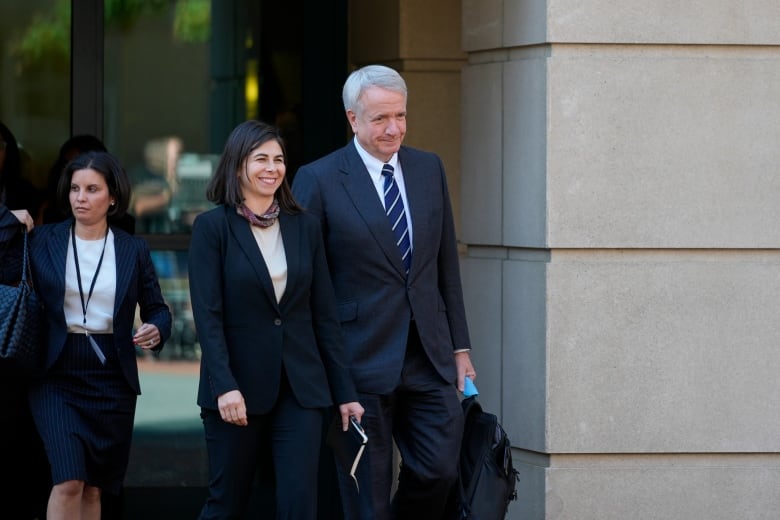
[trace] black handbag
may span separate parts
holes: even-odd
[[[42,331],[44,324],[43,307],[33,288],[29,262],[28,241],[27,230],[24,230],[23,251],[22,278],[18,285],[0,285],[0,359],[13,361],[18,368],[30,372],[35,372],[40,368],[42,359]]]

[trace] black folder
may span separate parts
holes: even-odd
[[[333,452],[337,463],[344,471],[352,477],[359,492],[359,485],[356,476],[356,471],[368,440],[367,436],[358,422],[351,416],[348,430],[346,432],[342,430],[341,416],[336,416],[331,423],[329,429],[327,437],[327,443]]]

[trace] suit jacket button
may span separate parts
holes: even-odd
[[[282,324],[282,320],[278,318],[277,317],[274,321],[274,324],[278,326]]]

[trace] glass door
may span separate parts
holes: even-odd
[[[100,140],[120,160],[131,176],[135,194],[131,209],[137,234],[148,240],[163,291],[174,313],[174,335],[159,356],[138,355],[143,395],[139,398],[133,444],[124,497],[104,504],[106,515],[122,512],[126,518],[194,518],[206,494],[206,454],[198,408],[195,404],[200,351],[190,309],[186,268],[190,228],[195,215],[210,207],[203,192],[228,134],[238,122],[255,117],[279,126],[285,137],[290,163],[287,173],[292,177],[298,166],[345,144],[349,134],[340,100],[341,86],[347,74],[347,1],[287,0],[26,0],[25,2],[0,1],[0,119],[12,132],[19,149],[18,177],[25,188],[2,196],[30,210],[42,223],[59,148],[73,136],[87,134]],[[254,497],[252,511],[266,511],[264,497]]]
[[[2,125],[0,149],[0,196],[5,204],[14,209],[26,208],[40,223],[47,198],[47,185],[49,173],[61,144],[70,136],[70,31],[70,2],[66,0],[31,0],[23,2],[4,1],[0,6],[0,121]]]

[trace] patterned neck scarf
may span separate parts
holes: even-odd
[[[274,198],[273,202],[267,211],[261,215],[256,215],[242,202],[238,207],[239,214],[241,215],[249,221],[251,225],[257,226],[262,228],[266,228],[271,226],[275,223],[280,212],[280,208],[277,200]]]

